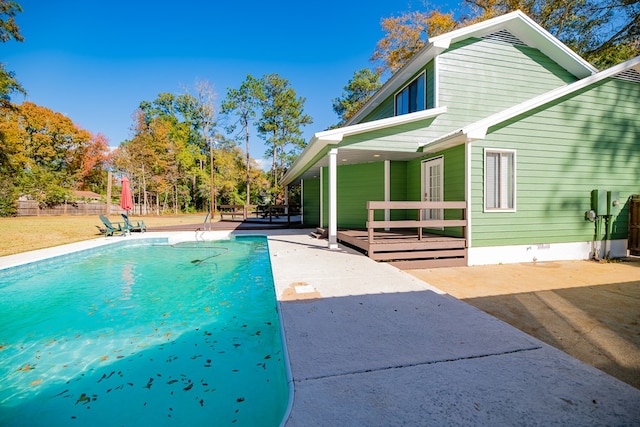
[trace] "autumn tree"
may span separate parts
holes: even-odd
[[[382,74],[387,71],[393,73],[399,69],[416,53],[424,46],[428,38],[451,31],[461,25],[454,18],[453,13],[446,14],[436,10],[427,12],[417,11],[405,13],[399,16],[394,16],[382,19],[381,26],[385,35],[377,44],[370,61],[378,64],[377,71]]]
[[[16,14],[22,12],[21,6],[16,2],[4,0],[0,0],[0,42],[6,42],[13,39],[19,42],[23,42],[23,37],[20,33],[19,27],[15,21]],[[15,92],[26,94],[26,92],[19,83],[15,77],[15,73],[8,71],[4,68],[4,64],[0,63],[0,108],[6,108],[10,106],[10,96]]]
[[[86,169],[82,166],[91,155],[99,159],[106,159],[106,146],[95,140],[91,134],[75,125],[72,120],[62,114],[29,102],[23,104],[5,112],[0,127],[0,131],[4,136],[2,144],[6,159],[2,166],[2,175],[6,178],[3,183],[7,188],[10,184],[21,194],[29,196],[38,201],[40,205],[52,205],[68,199],[72,190],[82,188],[85,170],[91,171],[104,165],[94,164]]]
[[[210,188],[206,163],[208,143],[202,132],[204,126],[202,109],[196,96],[187,93],[179,95],[168,93],[160,93],[154,101],[144,101],[140,103],[140,113],[142,117],[135,116],[134,133],[134,138],[139,135],[141,139],[152,137],[157,139],[160,123],[166,131],[166,139],[163,150],[170,152],[175,156],[170,163],[172,173],[170,180],[173,187],[170,208],[176,210],[181,207],[187,210],[191,210],[195,208],[205,208],[210,194],[203,187]],[[154,208],[158,210],[170,205],[164,202],[161,207],[157,200]],[[151,185],[154,181],[145,180],[144,185]],[[169,193],[163,193],[159,196],[167,199]],[[145,149],[143,147],[135,145],[131,148]],[[153,173],[146,169],[145,174]]]
[[[337,126],[341,126],[347,122],[368,100],[381,86],[380,73],[367,68],[364,68],[355,72],[352,79],[344,87],[341,97],[333,100],[333,111],[340,117],[340,121]]]
[[[96,192],[100,192],[106,187],[105,172],[107,169],[108,156],[109,150],[107,138],[103,134],[99,133],[86,141],[82,150],[81,160],[81,164],[78,169],[80,174],[78,185],[79,190],[87,190]]]
[[[640,0],[582,0],[568,2],[564,0],[464,0],[473,12],[475,22],[487,19],[520,9],[544,28],[587,60],[601,68],[605,68],[640,54]]]
[[[428,38],[465,26],[520,9],[556,37],[587,60],[602,68],[607,67],[640,54],[640,0],[579,0],[569,2],[565,0],[463,0],[459,8],[462,12],[457,21],[452,14],[443,14],[438,11],[424,12],[408,12],[396,17],[384,18],[381,25],[386,35],[377,44],[372,59],[382,70],[394,72],[404,65],[424,44]]]
[[[260,102],[264,99],[263,86],[259,80],[248,74],[238,89],[228,88],[226,96],[221,105],[221,113],[229,117],[235,117],[238,119],[227,127],[228,132],[233,133],[238,127],[243,134],[245,144],[246,168],[246,205],[251,204],[251,164],[250,147],[249,143],[250,139],[250,125],[255,118],[260,106]]]
[[[287,167],[292,163],[293,159],[305,145],[301,127],[312,123],[312,118],[304,112],[305,97],[298,97],[288,80],[276,74],[267,74],[261,80],[264,98],[261,103],[261,116],[258,122],[258,133],[265,138],[270,147],[264,155],[272,158],[272,168],[271,172],[272,186],[272,194],[277,200],[282,198],[280,183]]]
[[[213,216],[216,210],[215,172],[214,151],[215,138],[213,133],[216,124],[215,119],[215,110],[214,105],[216,97],[215,91],[212,85],[207,81],[197,81],[195,86],[197,106],[196,109],[204,142],[208,146],[210,163],[210,197],[211,215]]]

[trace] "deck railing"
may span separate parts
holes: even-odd
[[[417,229],[419,241],[423,239],[423,228],[437,229],[447,227],[462,227],[463,238],[467,239],[467,224],[468,226],[466,211],[466,201],[430,202],[394,201],[390,202],[378,201],[367,201],[368,219],[366,225],[368,232],[368,239],[371,244],[374,240],[374,233],[375,229]],[[413,220],[401,219],[403,220],[375,220],[375,210],[404,210],[417,211],[417,219]],[[423,219],[423,212],[426,210],[456,210],[461,211],[461,219]]]
[[[286,205],[283,204],[279,205],[218,205],[218,211],[222,221],[226,218],[247,220],[251,218],[262,219],[268,219],[271,224],[274,218],[278,219],[283,218],[287,218],[287,223],[291,223],[291,216],[295,215],[299,215],[299,207],[295,205]]]

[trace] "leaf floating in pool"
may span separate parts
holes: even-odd
[[[83,392],[77,400],[76,403],[77,404],[81,402],[82,402],[85,404],[89,403],[91,400],[91,398],[84,393]]]
[[[182,390],[186,391],[191,390],[193,386],[193,383],[191,383]]]
[[[178,381],[179,380],[173,379],[175,380],[171,380],[166,383],[168,384],[172,384]]]
[[[30,386],[34,386],[39,384],[43,382],[43,379],[37,379],[39,380],[32,381],[30,384]]]
[[[238,347],[242,345],[238,343],[234,343],[233,345],[234,347]]]
[[[238,402],[242,402],[246,399],[243,397],[239,397],[235,400]]]
[[[154,380],[154,378],[150,378],[148,382],[145,386],[145,388],[150,389]]]
[[[201,399],[199,402],[201,407],[205,406],[204,405],[204,401]]]
[[[271,358],[271,355],[267,355],[263,358],[266,360]]]
[[[54,397],[58,397],[68,392],[69,390],[67,389],[53,396],[52,395],[52,399]]]
[[[27,364],[22,367],[17,369],[17,371],[26,372],[35,369],[35,366],[32,367],[30,364]]]
[[[110,357],[107,355],[105,355],[99,358],[101,359],[99,360],[104,361],[106,360]]]

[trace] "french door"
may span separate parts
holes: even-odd
[[[422,201],[427,201],[436,202],[443,201],[444,183],[444,159],[442,156],[431,159],[422,162],[423,170],[422,197]],[[443,219],[443,209],[424,209],[422,215],[423,220],[436,219]]]

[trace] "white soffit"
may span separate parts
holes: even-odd
[[[294,180],[312,165],[308,164],[329,145],[335,145],[341,142],[345,137],[410,123],[434,117],[446,113],[447,107],[440,107],[387,118],[329,130],[316,133],[311,139],[308,144],[292,165],[290,169],[283,178],[284,185],[286,185]]]

